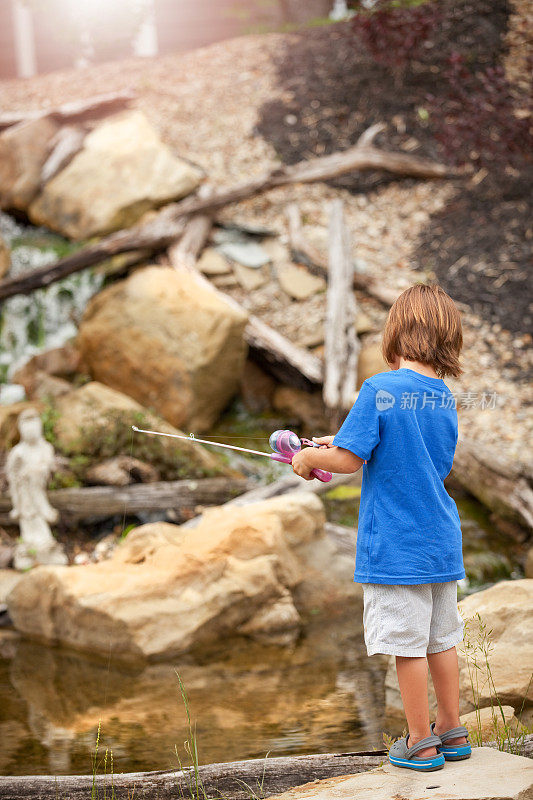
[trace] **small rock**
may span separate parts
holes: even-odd
[[[375,330],[377,326],[373,323],[371,319],[363,312],[359,311],[356,317],[356,322],[355,326],[357,335],[361,335],[369,332]]]
[[[44,400],[48,397],[59,397],[67,393],[72,390],[72,385],[67,381],[49,374],[41,370],[33,370],[25,366],[13,376],[17,383],[23,386],[25,391],[26,397],[31,400],[36,399]]]
[[[299,435],[319,435],[315,432],[327,429],[326,412],[320,390],[310,393],[288,386],[279,386],[276,390],[273,397],[273,407],[291,419],[295,420],[301,425],[305,425],[305,431]]]
[[[303,300],[321,291],[324,291],[326,287],[326,282],[323,277],[312,275],[305,267],[292,264],[287,264],[277,267],[277,275],[280,286],[284,291],[296,300]]]
[[[324,324],[320,323],[312,332],[300,338],[297,342],[298,346],[311,348],[316,347],[324,343],[325,333],[324,328]]]
[[[251,241],[234,241],[232,242],[224,242],[215,247],[218,251],[228,258],[244,266],[251,268],[258,268],[270,262],[270,257],[262,247],[255,242]]]
[[[100,562],[110,557],[114,551],[119,541],[119,540],[115,534],[109,534],[99,541],[96,545],[91,556],[91,560],[94,562]]]
[[[135,458],[124,455],[120,455],[92,467],[86,472],[86,478],[89,483],[116,486],[123,486],[131,484],[135,482],[146,483],[154,482],[160,480],[159,472],[151,465],[143,462]]]
[[[209,276],[226,274],[231,272],[231,266],[225,257],[223,256],[213,248],[206,248],[203,252],[197,263],[197,268],[204,274]]]
[[[238,263],[233,264],[233,272],[239,284],[247,291],[252,291],[267,283],[268,277],[264,269],[253,269]]]

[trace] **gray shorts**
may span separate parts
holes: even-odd
[[[449,649],[463,640],[464,622],[459,613],[457,602],[457,580],[438,583],[401,585],[362,583],[364,598],[363,624],[368,656],[378,653],[416,657]]]

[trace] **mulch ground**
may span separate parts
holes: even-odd
[[[431,36],[431,47],[421,49],[403,68],[377,63],[350,21],[304,31],[274,55],[280,91],[276,98],[262,106],[257,131],[274,147],[282,161],[287,164],[350,147],[370,124],[383,121],[389,124],[374,142],[383,149],[402,150],[451,164],[473,163],[479,183],[457,179],[457,192],[449,205],[432,215],[413,255],[418,268],[433,271],[440,285],[487,320],[515,333],[533,330],[533,307],[531,289],[531,244],[533,237],[531,202],[533,136],[527,119],[515,120],[513,110],[527,105],[527,98],[503,82],[495,85],[496,99],[477,92],[465,114],[472,116],[447,129],[445,120],[457,101],[448,78],[449,56],[454,52],[463,56],[472,75],[499,67],[506,53],[505,41],[511,8],[507,0],[441,0],[442,17]],[[370,173],[334,179],[330,184],[357,194],[399,179],[385,174]],[[424,114],[431,105],[440,112]],[[480,87],[473,79],[473,94]]]

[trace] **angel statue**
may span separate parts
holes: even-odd
[[[20,434],[20,442],[12,448],[7,457],[6,470],[13,507],[9,517],[19,523],[20,535],[14,554],[14,568],[23,570],[38,564],[67,564],[68,560],[61,545],[53,537],[49,524],[58,521],[58,512],[49,503],[46,492],[47,483],[53,468],[55,456],[53,446],[43,438],[42,422],[36,409],[24,409],[18,417],[18,426]]]

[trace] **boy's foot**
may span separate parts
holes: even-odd
[[[436,756],[438,753],[435,747],[429,747],[421,750],[416,754],[418,758],[427,758]],[[419,741],[425,737],[423,736],[413,737],[413,739],[410,734],[407,743],[408,747],[412,747]]]
[[[467,743],[467,738],[463,736],[451,739],[447,739],[446,742],[447,745],[463,745]],[[439,735],[445,731],[462,724],[459,721],[456,725],[452,725],[445,728],[439,728],[436,724],[433,726],[433,730],[436,735]]]

